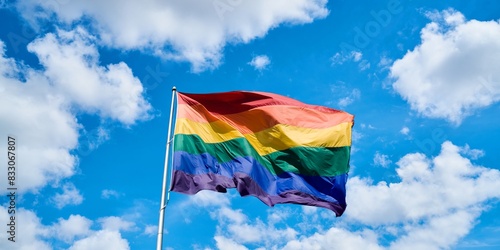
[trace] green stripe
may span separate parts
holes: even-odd
[[[296,147],[281,151],[274,152],[264,156],[260,156],[245,138],[238,138],[220,143],[205,143],[198,135],[175,134],[174,151],[184,151],[194,155],[198,155],[204,153],[208,153],[213,156],[221,163],[229,162],[235,158],[249,156],[254,158],[269,170],[272,174],[277,175],[286,172],[291,172],[308,176],[324,176],[329,177],[347,173],[349,169],[350,146],[340,147]]]

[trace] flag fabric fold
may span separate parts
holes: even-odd
[[[351,128],[353,124],[353,116],[345,112],[325,107],[305,104],[293,99],[272,93],[235,91],[223,93],[203,94],[177,93],[177,116],[174,135],[174,146],[171,190],[187,194],[194,194],[202,190],[211,190],[224,193],[229,188],[236,188],[241,196],[253,195],[269,206],[282,203],[293,203],[327,208],[335,212],[337,216],[341,216],[346,207],[345,197],[346,193],[345,186],[348,176],[351,141]]]

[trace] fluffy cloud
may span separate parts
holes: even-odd
[[[342,98],[338,101],[338,105],[342,108],[344,108],[352,103],[357,100],[360,99],[361,93],[359,90],[360,89],[353,89],[348,95],[348,96]]]
[[[352,60],[352,61],[357,62],[361,60],[362,58],[362,53],[359,51],[352,51],[349,53],[342,52],[337,52],[335,55],[330,58],[332,66],[333,65],[342,65],[344,62]]]
[[[199,192],[195,195],[189,197],[187,201],[181,205],[181,207],[194,205],[202,207],[209,207],[214,206],[216,207],[229,205],[230,201],[228,197],[228,194],[224,193],[220,193],[212,191],[208,191],[204,190]]]
[[[143,96],[142,84],[132,73],[126,64],[122,63],[100,66],[98,53],[92,38],[83,30],[79,28],[72,31],[60,31],[43,36],[28,45],[28,49],[38,57],[42,69],[33,69],[5,56],[4,44],[0,40],[0,126],[1,136],[13,135],[18,142],[17,152],[24,171],[18,171],[18,178],[24,181],[17,183],[20,192],[35,191],[49,183],[56,183],[74,174],[78,159],[70,152],[78,147],[78,139],[83,126],[77,122],[76,115],[80,113],[96,114],[102,118],[116,121],[130,126],[137,121],[147,119],[150,106]],[[5,150],[5,145],[0,145],[0,149]],[[7,172],[1,172],[0,176],[4,176]]]
[[[120,217],[111,216],[109,217],[104,217],[97,220],[101,225],[101,229],[97,231],[87,231],[90,221],[84,217],[78,219],[87,223],[81,223],[80,232],[85,232],[85,234],[80,234],[86,237],[81,237],[73,243],[69,249],[71,250],[90,249],[105,249],[126,250],[130,249],[127,239],[122,239],[120,231],[129,231],[135,229],[135,223],[126,220]],[[72,220],[71,216],[68,220]]]
[[[51,181],[56,181],[74,174],[74,165],[78,161],[68,151],[76,147],[78,138],[78,125],[75,118],[69,111],[62,97],[50,94],[50,85],[47,79],[41,74],[30,69],[25,69],[10,58],[5,58],[3,42],[0,41],[0,132],[5,139],[8,133],[17,139],[17,156],[30,156],[21,158],[24,171],[18,171],[17,176],[24,181],[17,184],[21,191],[40,187]],[[19,79],[19,75],[25,75],[26,79],[24,82]],[[6,145],[0,145],[0,149],[4,150]],[[5,171],[0,174],[4,178]]]
[[[14,246],[17,249],[27,249],[48,250],[52,249],[48,243],[43,240],[50,234],[49,229],[44,226],[34,212],[27,210],[17,208],[15,215],[16,219],[15,223],[17,224],[15,242],[7,241],[7,232],[3,230],[4,236],[0,241],[0,249],[13,249]],[[10,214],[3,204],[0,207],[0,221],[2,221],[3,227],[8,228],[4,225],[10,222]]]
[[[36,25],[39,20],[50,19],[55,15],[59,21],[68,24],[79,22],[83,20],[90,20],[102,43],[108,46],[124,49],[139,49],[151,51],[167,59],[186,61],[192,63],[194,71],[215,67],[221,63],[221,52],[226,43],[248,42],[258,37],[262,37],[271,29],[283,23],[296,24],[310,23],[316,18],[322,18],[327,15],[326,0],[279,0],[270,2],[265,0],[245,1],[240,0],[236,1],[223,0],[207,1],[192,0],[164,1],[158,0],[145,2],[112,0],[108,1],[60,1],[24,0],[18,2],[17,8],[26,19]]]
[[[381,154],[378,152],[375,153],[373,160],[373,164],[376,166],[380,166],[386,168],[392,161],[390,160],[388,155]]]
[[[219,250],[249,250],[246,247],[237,243],[232,240],[222,236],[215,236],[214,238],[216,242],[216,245]]]
[[[131,231],[136,229],[135,224],[134,222],[128,221],[120,217],[112,216],[108,217],[101,218],[97,221],[100,222],[103,229],[111,231]]]
[[[217,231],[214,238],[219,249],[288,249],[392,249],[447,249],[452,247],[472,230],[482,212],[489,208],[489,202],[500,198],[500,171],[472,164],[470,159],[481,155],[482,151],[471,149],[467,146],[459,147],[447,141],[441,145],[441,152],[432,159],[420,153],[407,154],[398,161],[396,171],[400,181],[391,183],[381,182],[374,184],[368,179],[353,176],[348,183],[348,209],[341,219],[335,219],[331,212],[323,209],[305,207],[301,209],[285,211],[273,207],[266,220],[259,219],[251,220],[240,210],[223,206],[217,209],[215,218],[218,222]],[[288,217],[300,218],[299,222],[290,227]]]
[[[469,159],[464,157],[460,153],[462,149],[448,142],[442,144],[441,154],[432,159],[418,153],[406,155],[397,162],[398,167],[396,171],[402,182],[392,183],[380,182],[374,185],[368,180],[356,177],[350,179],[348,186],[350,191],[348,197],[349,208],[346,215],[362,223],[373,226],[432,218],[434,216],[443,216],[456,210],[472,211],[491,198],[500,198],[500,171],[473,165]]]
[[[474,225],[479,213],[476,209],[466,210],[453,211],[448,214],[442,216],[430,218],[424,225],[407,225],[406,230],[408,234],[400,238],[391,244],[390,249],[398,250],[427,249],[431,250],[448,249],[469,232]]]
[[[340,107],[340,108],[344,108],[349,105],[353,103],[361,98],[361,92],[358,88],[353,88],[346,83],[341,81],[339,81],[334,84],[331,85],[330,88],[332,95],[332,99],[339,99],[336,103],[332,101],[328,101],[325,105],[336,105]]]
[[[378,245],[376,234],[372,231],[368,230],[357,234],[343,229],[335,228],[331,228],[325,234],[317,233],[301,240],[293,240],[287,243],[283,248],[285,250],[318,249],[319,250],[333,249],[372,250],[379,250],[384,249]]]
[[[68,250],[79,250],[98,249],[121,250],[129,250],[130,248],[128,242],[122,238],[119,232],[115,231],[102,230],[97,232],[86,238],[76,241]]]
[[[101,198],[105,199],[118,198],[122,195],[122,194],[114,190],[111,190],[105,189],[101,191]]]
[[[15,243],[11,242],[4,238],[0,241],[0,249],[31,249],[49,250],[54,249],[54,246],[68,245],[69,249],[77,250],[82,249],[108,249],[125,250],[130,249],[128,241],[122,238],[119,230],[126,229],[130,229],[130,226],[123,226],[127,224],[123,219],[116,217],[107,217],[98,219],[102,225],[100,229],[95,231],[91,229],[93,222],[87,218],[80,215],[70,215],[68,219],[59,218],[56,223],[49,225],[42,224],[40,218],[32,211],[20,208],[16,209],[16,219],[17,229]],[[9,215],[7,209],[0,205],[0,220],[5,222],[9,221]],[[119,224],[121,226],[115,227]]]
[[[270,249],[272,246],[295,239],[297,235],[297,231],[287,226],[277,226],[276,224],[282,221],[288,216],[286,212],[275,211],[269,214],[266,221],[262,221],[259,219],[251,221],[243,214],[241,210],[234,210],[227,207],[222,207],[217,212],[217,217],[219,224],[217,228],[217,235],[214,237],[218,244],[232,245],[236,246],[242,244],[252,244],[265,247],[262,249]]]
[[[249,64],[255,68],[257,70],[262,70],[266,68],[270,63],[270,59],[265,55],[258,55],[260,56],[256,56],[247,64]]]
[[[400,133],[404,135],[408,135],[410,131],[410,129],[408,127],[404,126],[400,131]]]
[[[64,193],[58,193],[53,197],[53,201],[56,207],[60,209],[68,205],[78,205],[82,203],[83,201],[83,197],[73,184],[70,183],[66,184],[62,187]]]
[[[500,23],[496,21],[483,21],[473,20],[467,21],[462,14],[453,10],[447,10],[440,13],[430,13],[429,16],[433,21],[425,26],[421,31],[422,42],[402,58],[394,62],[390,68],[390,74],[395,80],[392,86],[403,98],[409,102],[412,108],[424,116],[436,118],[443,118],[457,125],[467,116],[473,113],[476,109],[488,106],[500,100],[500,72],[497,67],[500,63]]]
[[[75,238],[80,237],[87,236],[91,234],[90,228],[92,224],[92,221],[80,215],[71,215],[67,220],[60,218],[57,223],[53,225],[51,229],[54,235],[64,242],[68,243],[72,242]]]
[[[368,69],[372,65],[366,60],[362,59],[363,54],[359,51],[354,51],[347,52],[345,51],[341,52],[338,52],[330,58],[331,64],[332,66],[341,65],[348,61],[358,62],[358,67],[359,67],[361,71]]]
[[[150,236],[157,236],[158,228],[158,226],[156,225],[146,225],[144,229],[144,234]],[[164,229],[164,233],[166,233],[165,231]]]
[[[87,112],[100,114],[104,118],[110,118],[126,124],[132,124],[137,120],[147,119],[150,106],[143,98],[143,87],[140,81],[133,75],[131,70],[125,63],[111,64],[104,67],[99,65],[99,55],[96,47],[92,44],[94,38],[81,28],[68,32],[59,30],[57,34],[49,33],[42,38],[34,41],[28,45],[28,50],[36,54],[45,69],[43,73],[50,80],[54,90],[69,99],[75,105]]]

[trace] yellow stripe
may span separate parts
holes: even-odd
[[[314,147],[342,147],[351,145],[351,131],[352,123],[348,122],[342,123],[332,127],[319,129],[305,128],[288,125],[280,124],[274,126],[256,133],[243,134],[223,121],[217,121],[209,123],[204,123],[196,122],[183,118],[177,119],[175,134],[197,134],[206,143],[218,143],[237,138],[245,137],[260,155],[265,155],[275,152],[299,146]]]

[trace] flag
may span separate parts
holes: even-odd
[[[346,192],[345,186],[349,169],[351,138],[351,128],[353,124],[353,115],[337,110],[325,107],[305,104],[293,99],[271,93],[234,91],[224,93],[202,94],[177,93],[177,110],[174,134],[173,165],[170,190],[187,194],[194,194],[202,190],[225,192],[227,188],[236,188],[241,196],[253,195],[269,206],[282,203],[300,204],[328,208],[340,216],[346,208],[345,196]]]

